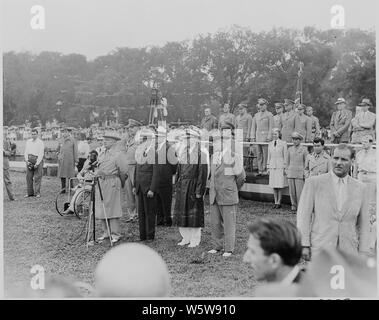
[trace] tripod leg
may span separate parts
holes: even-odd
[[[98,185],[100,196],[100,200],[101,198],[102,205],[104,212],[105,220],[108,234],[110,241],[110,245],[113,246],[111,234],[109,225],[108,218],[106,213],[105,204],[104,206],[103,196],[100,184],[100,182],[98,179]]]

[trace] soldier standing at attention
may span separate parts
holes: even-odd
[[[324,149],[324,139],[316,137],[313,141],[313,153],[308,155],[306,160],[305,169],[305,179],[310,177],[315,176],[329,172],[331,169],[331,158]]]
[[[9,141],[6,137],[6,127],[4,127],[3,132],[3,181],[7,191],[8,196],[10,201],[14,201],[17,200],[14,196],[12,188],[12,184],[10,179],[9,170],[9,158],[11,154],[10,142]]]
[[[218,125],[218,123],[217,118],[213,115],[211,113],[211,109],[207,106],[209,105],[204,105],[205,109],[204,110],[205,117],[201,120],[201,128],[207,130],[207,131],[211,131],[213,129],[217,129]]]
[[[272,112],[267,111],[268,100],[264,99],[258,99],[258,105],[257,105],[259,112],[255,114],[253,119],[252,126],[251,140],[254,142],[270,142],[272,138],[273,118]],[[257,147],[258,169],[258,175],[268,175],[267,169],[268,145],[263,145],[259,144]]]
[[[298,104],[297,107],[297,114],[295,117],[295,132],[296,132],[300,133],[304,138],[305,136],[305,142],[307,143],[311,141],[312,125],[312,120],[308,116],[304,114],[305,106],[302,104]]]
[[[352,118],[352,112],[346,109],[346,102],[344,98],[338,98],[335,104],[337,107],[337,111],[333,112],[331,119],[330,125],[331,135],[331,142],[336,144],[343,143],[348,143],[350,139],[349,129]]]
[[[236,120],[235,115],[230,112],[230,105],[227,103],[225,103],[223,109],[223,113],[220,115],[219,120],[218,127],[219,129],[223,126],[228,122],[233,124],[234,128],[236,127]]]
[[[306,115],[310,118],[312,122],[311,133],[311,139],[312,141],[317,137],[321,138],[321,132],[320,128],[319,119],[315,116],[313,114],[313,109],[311,106],[307,106],[309,107],[306,107]]]
[[[273,116],[273,129],[279,129],[280,132],[282,130],[282,126],[283,108],[283,104],[281,103],[275,103],[275,107],[276,115]]]
[[[282,135],[282,140],[288,143],[293,141],[292,140],[291,135],[294,131],[295,129],[295,122],[294,120],[296,113],[293,109],[294,105],[294,101],[293,101],[289,99],[285,99],[284,102],[284,107],[285,111],[282,116],[282,131],[281,129]]]

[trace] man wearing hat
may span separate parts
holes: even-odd
[[[78,164],[79,159],[78,156],[78,149],[77,142],[70,134],[72,128],[65,127],[61,129],[62,137],[59,142],[57,151],[58,155],[58,177],[60,177],[62,189],[66,189],[66,179],[72,178],[76,176],[75,172],[75,168]],[[62,192],[65,193],[65,190]]]
[[[211,113],[211,109],[207,106],[209,105],[204,105],[205,109],[204,110],[205,117],[201,120],[201,128],[207,130],[208,132],[214,129],[218,128],[218,123],[217,118],[213,115]]]
[[[133,193],[135,172],[136,168],[136,161],[135,157],[137,146],[136,138],[136,134],[142,124],[134,119],[129,119],[127,127],[128,133],[128,138],[125,144],[126,154],[125,153],[127,168],[127,173],[128,177],[125,183],[126,201],[127,208],[129,219],[128,217],[128,221],[132,221],[138,217],[136,206],[138,201],[137,196]]]
[[[320,128],[319,119],[315,116],[313,114],[313,110],[312,106],[307,106],[306,109],[306,114],[311,120],[311,141],[312,141],[317,137],[321,137],[321,132]]]
[[[291,201],[291,211],[296,214],[297,207],[299,202],[303,187],[304,183],[304,176],[306,160],[308,155],[308,152],[306,147],[300,144],[303,139],[304,139],[302,135],[297,132],[293,132],[291,136],[292,136],[293,146],[288,148],[286,163],[287,167],[285,171],[288,180],[289,190]]]
[[[361,143],[362,138],[367,135],[375,136],[375,131],[376,115],[368,110],[370,106],[372,108],[372,104],[370,100],[365,97],[359,105],[358,105],[361,111],[356,113],[356,114],[352,121],[352,143]]]
[[[337,107],[337,111],[333,112],[331,119],[330,125],[331,135],[331,143],[348,143],[350,140],[350,136],[349,129],[352,118],[352,112],[346,109],[346,102],[344,98],[338,98],[335,104]]]
[[[157,166],[154,165],[156,157],[155,146],[155,134],[153,130],[148,128],[145,128],[138,132],[138,140],[139,144],[136,150],[136,167],[134,179],[134,191],[137,196],[138,200],[137,208],[138,212],[139,228],[140,240],[143,241],[147,240],[151,241],[155,239],[156,216],[156,193],[152,190],[156,184],[156,179],[158,179],[157,170]]]
[[[281,103],[275,103],[275,109],[276,113],[273,117],[273,129],[279,129],[280,132],[282,129],[282,125],[283,109],[284,105]]]
[[[306,107],[302,104],[298,104],[297,107],[297,113],[294,120],[295,123],[295,127],[294,131],[299,133],[303,136],[306,143],[311,142],[312,126],[312,120],[308,116],[304,114],[305,108]]]
[[[118,242],[121,236],[119,221],[122,215],[121,200],[121,189],[125,183],[127,172],[125,157],[118,149],[116,145],[117,141],[120,141],[120,137],[115,133],[108,133],[103,135],[105,149],[104,153],[98,156],[98,167],[95,173],[98,178],[98,186],[96,186],[95,202],[96,218],[102,221],[103,234],[98,239],[99,242],[109,237],[108,228],[110,232],[112,242]],[[103,199],[103,204],[101,201],[99,186],[101,188]]]
[[[221,128],[221,127],[226,121],[232,123],[235,128],[236,126],[236,122],[235,115],[230,112],[230,105],[227,103],[225,103],[223,107],[223,112],[219,117],[218,125],[220,130]]]
[[[252,122],[251,137],[252,142],[267,142],[271,141],[272,137],[273,120],[273,116],[271,112],[267,111],[268,101],[262,98],[258,100],[257,106],[259,111],[255,115]],[[268,149],[268,145],[263,145],[259,144],[257,147],[258,174],[259,175],[267,175],[267,165]]]
[[[236,127],[237,129],[241,129],[243,134],[243,141],[250,141],[251,128],[253,119],[251,115],[247,112],[247,105],[246,103],[242,103],[238,105],[238,107],[239,113],[236,118]]]
[[[288,143],[292,141],[291,135],[294,131],[295,127],[295,121],[294,121],[296,113],[293,109],[294,107],[294,101],[293,101],[289,99],[285,99],[283,104],[284,106],[285,111],[282,116],[282,140]]]

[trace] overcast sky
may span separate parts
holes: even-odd
[[[345,10],[345,28],[375,29],[376,5],[377,0],[289,0],[285,1],[273,0],[1,0],[2,4],[2,39],[4,51],[31,51],[37,53],[44,50],[66,53],[82,53],[90,59],[106,54],[117,47],[140,47],[148,45],[163,45],[168,41],[179,41],[193,38],[200,34],[213,33],[218,30],[227,28],[234,24],[250,28],[254,31],[270,30],[274,26],[279,27],[302,28],[309,25],[322,29],[329,29],[332,17],[331,9],[334,4],[342,5]],[[46,12],[46,30],[33,30],[30,25],[32,15],[29,10],[35,5],[42,5]]]

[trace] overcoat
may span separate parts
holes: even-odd
[[[78,162],[78,149],[77,142],[73,137],[69,137],[66,139],[62,138],[59,142],[58,149],[59,154],[58,155],[58,177],[65,178],[70,178],[75,177],[75,163]]]
[[[205,193],[208,173],[208,167],[207,163],[201,163],[201,156],[198,156],[198,164],[179,164],[177,170],[177,177],[178,177],[175,188],[176,190],[176,197],[174,211],[174,225],[181,227],[194,227],[192,228],[204,227],[204,202],[203,197]],[[196,198],[197,194],[203,196],[200,198]],[[203,155],[203,159],[205,159],[206,155]]]

